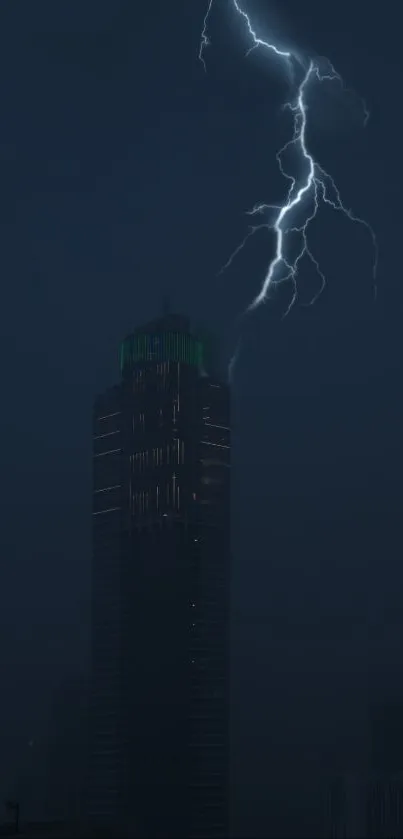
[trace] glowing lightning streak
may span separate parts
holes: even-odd
[[[210,43],[207,33],[207,29],[208,21],[212,6],[214,0],[209,0],[207,10],[203,22],[203,27],[201,35],[199,54],[199,58],[203,65],[206,72],[206,66],[203,54],[204,50]]]
[[[253,216],[274,210],[278,212],[274,221],[251,226],[248,233],[220,271],[226,270],[245,245],[249,238],[261,229],[274,230],[276,239],[275,255],[270,264],[260,291],[248,308],[252,310],[267,300],[270,288],[291,280],[293,291],[285,316],[297,300],[297,276],[301,259],[305,256],[311,261],[321,281],[319,290],[310,301],[312,305],[322,292],[325,285],[325,277],[309,247],[307,238],[308,226],[317,214],[321,202],[342,213],[350,220],[365,226],[371,235],[374,249],[373,278],[375,295],[378,254],[378,249],[375,234],[368,222],[356,216],[343,205],[339,191],[333,179],[314,159],[308,151],[306,142],[307,110],[305,95],[309,83],[314,77],[318,82],[338,80],[341,84],[343,80],[328,61],[329,72],[321,73],[319,65],[311,60],[297,91],[295,101],[286,103],[285,107],[293,113],[293,136],[280,150],[276,156],[281,173],[290,183],[285,203],[281,206],[264,204],[256,206],[248,213]],[[238,0],[233,0],[234,7],[240,16],[244,19],[253,42],[248,54],[255,48],[263,47],[273,52],[287,62],[288,69],[292,69],[292,61],[302,63],[296,54],[280,50],[274,45],[259,38],[253,28],[248,15],[240,6]],[[296,147],[307,170],[301,185],[297,186],[297,179],[286,172],[283,167],[282,156],[290,147]],[[301,233],[302,240],[299,252],[291,261],[287,258],[285,238],[288,233]],[[313,202],[313,209],[299,226],[289,226],[293,211],[309,199]],[[210,44],[207,32],[208,23],[213,1],[209,0],[208,8],[204,19],[199,56],[205,68],[203,51]],[[369,114],[363,102],[365,119],[364,126],[368,122]]]
[[[256,33],[253,29],[249,18],[247,14],[240,7],[237,0],[233,0],[235,8],[238,12],[244,19],[246,23],[249,32],[254,42],[251,48],[252,50],[260,46],[263,46],[270,50],[272,50],[275,54],[288,60],[291,60],[292,56],[290,52],[284,51],[279,50],[275,45],[267,43],[259,38]],[[212,3],[210,3],[210,11],[211,7]]]

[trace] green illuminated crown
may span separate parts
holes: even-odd
[[[122,374],[131,370],[135,365],[146,362],[159,363],[169,361],[191,365],[202,369],[204,357],[203,342],[189,333],[169,329],[168,331],[158,328],[154,330],[140,330],[127,337],[123,342],[121,346],[120,365]]]

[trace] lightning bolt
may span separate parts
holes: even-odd
[[[203,65],[205,72],[206,70],[206,66],[204,58],[204,49],[210,45],[210,41],[207,33],[208,21],[210,14],[212,8],[213,0],[209,0],[205,16],[203,22],[203,26],[201,36],[199,54],[199,58]]]
[[[372,277],[375,297],[378,256],[378,247],[375,234],[370,224],[344,205],[334,180],[314,158],[308,149],[306,139],[308,110],[306,102],[306,96],[309,85],[315,82],[337,82],[343,85],[341,77],[327,59],[309,60],[307,65],[296,52],[284,51],[274,44],[259,38],[248,15],[241,7],[238,0],[232,0],[235,11],[243,18],[252,41],[248,54],[254,49],[261,48],[273,53],[284,63],[287,70],[294,79],[294,70],[298,68],[303,72],[302,80],[296,88],[294,97],[283,106],[291,113],[293,125],[292,136],[277,153],[276,157],[280,172],[290,185],[282,205],[259,204],[247,212],[253,218],[264,217],[264,221],[250,226],[248,233],[234,251],[219,273],[227,269],[244,247],[249,238],[262,229],[275,232],[275,254],[270,262],[260,291],[247,308],[253,310],[266,301],[274,288],[283,283],[291,283],[291,298],[284,315],[288,314],[298,299],[297,281],[301,261],[305,256],[311,263],[320,281],[319,289],[307,304],[311,305],[318,299],[326,284],[326,278],[317,260],[309,247],[308,236],[309,225],[317,215],[321,207],[325,205],[342,214],[351,221],[366,228],[372,241],[374,255]],[[209,0],[201,36],[199,57],[205,68],[204,51],[209,46],[208,25],[214,0]],[[283,161],[285,153],[290,150],[296,151],[300,162],[300,175],[295,177],[286,171]],[[300,240],[295,256],[290,256],[287,238],[291,233]],[[369,113],[363,101],[364,127],[369,119]],[[303,218],[298,224],[294,217],[301,211]]]
[[[240,341],[239,341],[235,350],[235,351],[230,359],[228,366],[228,384],[232,384],[234,375],[234,371],[239,358],[241,346]]]

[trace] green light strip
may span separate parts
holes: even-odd
[[[147,361],[155,363],[169,361],[187,364],[201,368],[203,364],[204,352],[203,343],[189,334],[167,332],[158,335],[142,334],[135,334],[130,336],[122,343],[120,351],[120,367],[122,373],[138,363]]]

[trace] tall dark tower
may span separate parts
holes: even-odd
[[[190,837],[227,836],[229,831],[229,708],[230,472],[230,400],[228,387],[210,374],[206,343],[191,332],[186,319],[169,313],[138,330],[124,340],[121,350],[121,383],[97,398],[94,409],[93,564],[93,657],[89,815],[94,820],[139,836]]]

